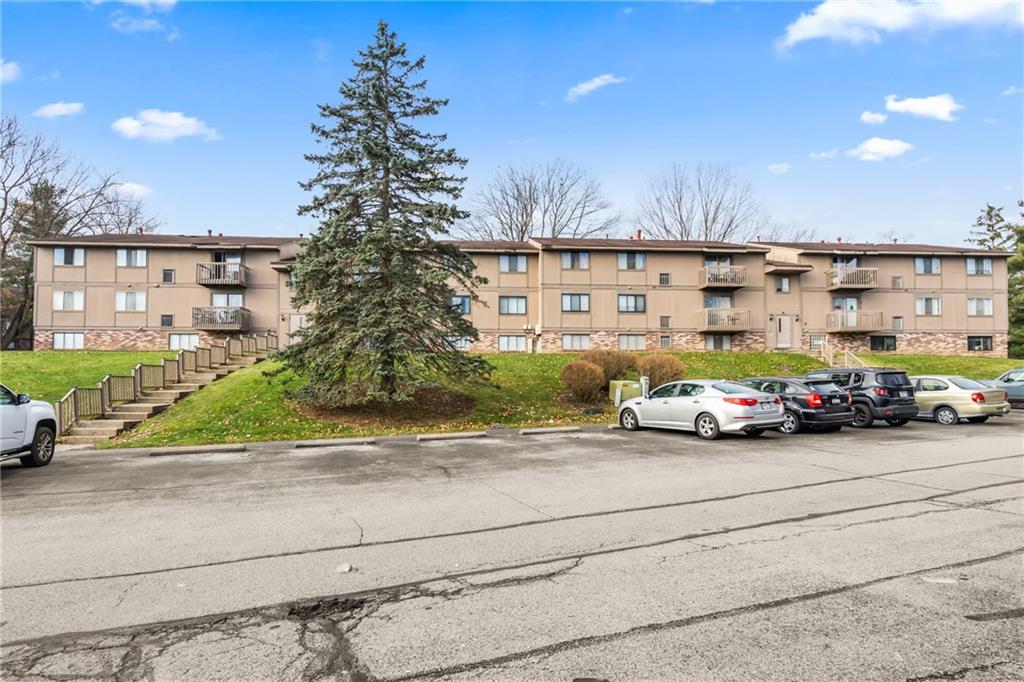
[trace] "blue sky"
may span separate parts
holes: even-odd
[[[570,159],[593,172],[624,214],[623,234],[632,228],[636,200],[650,177],[674,163],[723,162],[752,184],[775,220],[818,229],[819,236],[873,240],[892,227],[916,241],[960,243],[985,201],[1010,208],[1021,197],[1024,106],[1024,5],[1009,3],[919,5],[911,0],[886,6],[845,3],[227,3],[135,0],[131,2],[10,3],[2,4],[3,110],[64,145],[79,158],[135,184],[165,232],[292,235],[314,228],[294,211],[304,198],[296,183],[311,173],[302,155],[314,147],[308,128],[319,102],[334,100],[355,51],[370,41],[378,18],[388,20],[414,54],[425,54],[431,94],[452,100],[435,124],[469,160],[467,199],[499,165]],[[863,112],[886,116],[884,122],[862,122]],[[571,88],[586,83],[582,96],[568,97]]]

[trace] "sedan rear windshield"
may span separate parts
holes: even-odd
[[[961,389],[972,390],[984,389],[991,388],[981,383],[970,379],[960,377],[952,377],[948,380]]]
[[[884,386],[901,386],[910,385],[909,378],[905,372],[896,372],[892,373],[881,373],[877,374],[877,379],[878,383]]]
[[[713,388],[727,394],[748,394],[755,391],[751,387],[732,382],[722,382],[713,384]]]
[[[841,388],[831,381],[805,381],[806,385],[814,391],[822,393],[844,392]]]

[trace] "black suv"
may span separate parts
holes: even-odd
[[[776,428],[782,433],[791,434],[806,430],[827,431],[839,431],[842,426],[851,424],[855,418],[851,394],[835,384],[829,379],[805,379],[786,377],[758,377],[745,379],[741,383],[762,392],[778,395],[782,399],[785,409],[783,424]]]
[[[892,426],[904,426],[919,412],[915,397],[915,389],[904,370],[889,368],[883,368],[861,367],[862,368],[836,368],[816,370],[806,375],[809,380],[829,380],[852,394],[855,417],[852,423],[853,427],[864,428],[871,426],[875,419],[882,419]]]

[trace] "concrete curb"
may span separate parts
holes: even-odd
[[[519,435],[537,435],[546,434],[569,433],[582,431],[580,426],[565,426],[563,427],[548,427],[526,428],[521,429],[518,431]]]
[[[459,440],[486,437],[489,433],[485,431],[477,431],[473,432],[462,432],[442,433],[418,434],[416,440],[421,442],[426,441]]]
[[[164,456],[190,454],[199,454],[229,452],[242,452],[246,450],[246,444],[242,443],[240,444],[225,444],[209,445],[181,446],[158,448],[154,448],[149,451],[149,456]]]
[[[353,437],[351,438],[328,439],[299,441],[295,442],[292,447],[297,449],[333,446],[362,445],[375,444],[378,440],[374,437],[369,437],[363,438]]]

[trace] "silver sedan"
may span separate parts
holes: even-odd
[[[657,387],[646,396],[625,400],[619,409],[618,422],[624,429],[632,431],[645,427],[651,427],[693,431],[702,439],[716,439],[722,433],[743,433],[750,436],[760,436],[765,430],[777,427],[783,423],[784,409],[780,397],[755,390],[745,385],[723,380],[695,380],[674,382]]]

